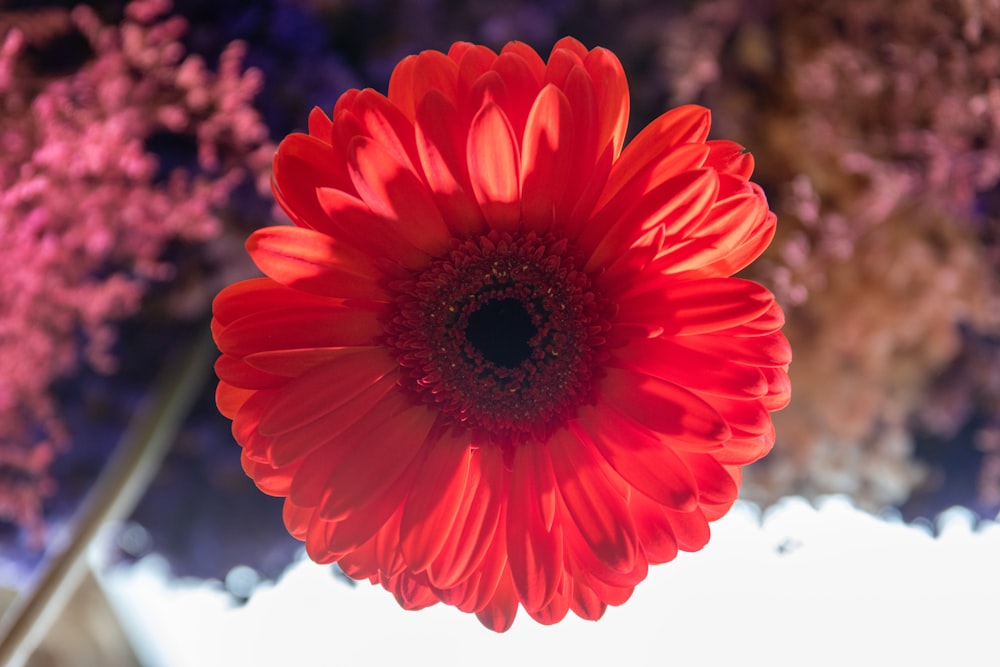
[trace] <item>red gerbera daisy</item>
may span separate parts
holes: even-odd
[[[760,188],[748,180],[754,161],[740,145],[708,139],[709,111],[694,105],[673,109],[644,129],[623,151],[629,100],[625,75],[613,53],[566,38],[556,44],[547,63],[523,43],[510,43],[499,53],[467,43],[406,58],[393,72],[387,97],[368,89],[343,94],[329,118],[317,109],[309,117],[309,132],[284,139],[274,159],[274,192],[295,226],[266,228],[251,235],[247,249],[266,276],[224,289],[215,302],[213,328],[220,351],[218,403],[243,448],[242,465],[263,492],[285,497],[284,522],[317,563],[338,562],[348,575],[380,583],[410,610],[442,601],[477,615],[488,628],[508,629],[519,606],[541,623],[554,623],[571,611],[590,620],[626,600],[649,567],[706,544],[710,522],[724,515],[736,498],[742,467],[767,453],[775,438],[769,413],[788,402],[790,349],[780,330],[784,319],[770,292],[754,282],[729,277],[764,251],[776,224]]]

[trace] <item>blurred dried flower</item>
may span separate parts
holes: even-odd
[[[55,451],[68,441],[49,392],[52,381],[73,372],[83,360],[101,371],[113,371],[114,323],[136,312],[149,284],[171,277],[172,266],[161,258],[169,241],[201,242],[219,236],[222,225],[218,212],[234,189],[251,176],[266,190],[270,155],[267,131],[251,104],[261,84],[259,72],[242,70],[243,46],[234,42],[222,55],[217,72],[211,72],[197,56],[186,56],[179,40],[187,28],[182,18],[162,18],[170,8],[170,0],[136,0],[128,5],[121,26],[105,26],[90,7],[0,15],[0,245],[4,250],[5,281],[0,294],[0,517],[28,527],[36,541],[41,537],[41,500],[53,488],[46,471]],[[61,62],[47,66],[45,56],[59,55],[66,35],[80,37],[82,64]],[[195,155],[187,160],[182,150],[190,144]]]
[[[1000,306],[997,253],[984,234],[990,211],[983,211],[981,194],[996,187],[1000,174],[1000,7],[998,0],[915,0],[901,5],[890,0],[810,1],[708,0],[674,23],[663,46],[661,66],[677,102],[699,100],[720,111],[715,126],[752,148],[779,220],[777,240],[751,273],[774,289],[788,309],[788,334],[797,354],[791,370],[797,393],[790,407],[776,419],[780,441],[768,463],[747,471],[749,495],[765,501],[787,492],[847,492],[869,507],[902,502],[923,477],[912,456],[911,416],[922,406],[938,375],[962,351],[959,324],[981,331],[997,331]]]

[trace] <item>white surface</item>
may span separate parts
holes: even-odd
[[[936,539],[926,530],[858,512],[844,499],[830,498],[815,508],[799,499],[788,499],[761,517],[755,506],[742,503],[713,527],[713,538],[705,550],[653,568],[627,604],[612,609],[597,623],[581,621],[571,614],[557,626],[540,626],[521,611],[511,631],[499,636],[481,627],[475,617],[441,605],[418,612],[403,612],[386,590],[363,583],[353,588],[308,561],[296,564],[275,587],[262,588],[244,607],[233,607],[217,586],[166,582],[164,565],[153,558],[105,577],[109,596],[150,667],[286,665],[460,665],[518,667],[541,665],[763,665],[767,667],[833,665],[1000,665],[1000,525],[991,522],[974,527],[969,513],[955,509],[940,517],[941,535]]]

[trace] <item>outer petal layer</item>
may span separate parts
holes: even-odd
[[[246,248],[265,276],[223,289],[213,304],[212,331],[219,349],[217,406],[232,422],[244,469],[263,492],[285,498],[284,523],[316,562],[338,562],[347,575],[382,585],[408,610],[441,602],[473,614],[495,632],[509,628],[521,606],[538,623],[556,623],[570,612],[594,621],[628,599],[651,565],[705,546],[711,522],[726,513],[736,498],[742,467],[768,453],[775,436],[769,413],[789,402],[789,351],[780,308],[764,286],[730,277],[764,251],[776,224],[760,188],[749,181],[754,160],[739,144],[708,139],[710,113],[689,105],[667,112],[625,145],[629,100],[624,70],[611,52],[564,37],[545,60],[524,43],[512,42],[498,52],[466,42],[405,58],[393,71],[387,97],[372,90],[348,90],[328,115],[317,109],[308,116],[309,133],[287,136],[274,155],[273,194],[294,225],[266,228],[251,234]],[[510,338],[529,353],[494,355]],[[499,303],[501,314],[482,326],[472,321]],[[547,413],[537,406],[551,396],[561,397]]]

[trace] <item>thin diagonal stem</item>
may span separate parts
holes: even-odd
[[[188,346],[181,355],[167,359],[150,395],[130,423],[111,459],[71,522],[69,531],[52,544],[34,585],[22,594],[0,620],[0,666],[15,667],[25,663],[75,590],[85,569],[84,557],[88,546],[106,521],[127,517],[134,508],[158,469],[208,375],[214,348],[207,330]]]

